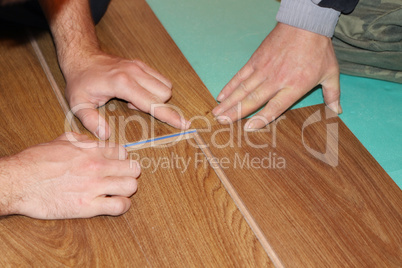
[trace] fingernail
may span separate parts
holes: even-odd
[[[338,107],[338,114],[342,114],[343,112],[343,110],[340,104]]]
[[[328,107],[333,111],[338,114],[339,114],[338,107],[339,107],[337,103],[335,102],[328,104]]]
[[[96,138],[100,139],[98,134],[99,130],[99,125],[97,129],[93,134],[97,137]]]
[[[219,115],[220,113],[220,109],[219,108],[215,108],[212,110],[212,114],[215,116]]]
[[[244,127],[245,132],[246,131],[250,131],[254,130],[254,125],[255,125],[254,123],[249,121],[249,122],[246,123]]]
[[[226,96],[223,94],[219,94],[217,98],[217,101],[221,102],[224,98]]]
[[[128,156],[128,154],[127,150],[123,147],[121,146],[119,149],[119,160],[126,160]]]
[[[247,121],[244,127],[244,131],[256,131],[262,128],[268,124],[269,124],[269,122],[265,117],[259,116],[254,116],[254,117]]]
[[[136,168],[140,173],[141,170],[141,166],[140,165],[136,160]]]
[[[97,129],[94,134],[95,134],[96,137],[101,140],[106,140],[106,135],[105,126],[103,126],[99,125],[97,128]]]
[[[229,122],[226,116],[219,116],[215,118],[217,119],[216,120],[221,124],[228,124]]]

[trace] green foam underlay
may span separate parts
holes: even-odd
[[[224,86],[247,61],[262,41],[274,27],[276,23],[275,17],[279,6],[279,2],[271,0],[146,0],[190,63],[196,72],[215,98]],[[340,117],[391,177],[402,189],[402,125],[400,116],[402,112],[402,84],[345,75],[341,75],[342,102],[343,113]],[[323,102],[321,89],[317,89],[297,103],[293,108],[298,108],[318,104]]]

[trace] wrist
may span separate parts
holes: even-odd
[[[15,168],[21,169],[21,167],[16,167],[15,161],[13,160],[14,156],[10,157],[5,157],[0,159],[0,216],[3,216],[13,214],[17,214],[17,210],[16,205],[17,201],[19,198],[16,193],[16,189],[18,188],[17,181],[14,174],[13,174],[12,170],[18,170]]]
[[[294,26],[279,22],[276,27],[281,33],[285,34],[297,44],[303,44],[309,42],[320,44],[326,43],[331,44],[332,44],[331,38],[317,33],[300,28]]]
[[[96,57],[103,54],[100,48],[97,44],[92,44],[85,45],[81,44],[70,48],[66,48],[62,50],[58,50],[58,59],[61,70],[67,81],[69,77],[74,76],[75,73],[79,73],[83,71],[88,68],[91,64],[92,60]]]

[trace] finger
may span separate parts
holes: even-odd
[[[84,108],[79,110],[74,114],[80,119],[80,120],[85,127],[92,133],[99,138],[99,139],[104,140],[108,139],[110,136],[110,132],[108,124],[103,117],[101,117],[97,109],[95,108]]]
[[[137,107],[130,103],[127,103],[128,108],[131,109],[135,110],[139,110]]]
[[[107,162],[103,163],[102,170],[101,169],[102,175],[102,176],[107,177],[132,177],[136,178],[140,175],[141,171],[141,167],[137,161],[129,160],[108,160]]]
[[[171,98],[172,94],[172,92],[171,87],[166,86],[166,84],[165,84],[153,76],[146,72],[142,70],[142,72],[138,72],[138,70],[136,70],[132,77],[134,78],[135,76],[135,81],[136,82],[132,81],[133,86],[135,83],[137,84],[154,95],[158,96],[158,97],[162,102],[166,102],[167,101]]]
[[[263,83],[265,79],[263,78],[262,74],[260,74],[256,72],[254,72],[249,78],[239,83],[238,87],[228,96],[227,96],[225,100],[212,110],[212,113],[216,116],[217,116],[236,105],[240,102],[247,96],[255,90],[259,86]]]
[[[160,81],[170,89],[172,88],[172,84],[169,80],[161,74],[150,67],[146,64],[141,61],[137,60],[134,60],[133,62],[140,66],[144,71],[154,77]]]
[[[138,88],[136,91],[136,95],[134,96],[127,90],[122,91],[121,98],[125,99],[132,103],[136,107],[145,112],[150,114],[163,122],[165,122],[174,127],[181,129],[188,129],[190,125],[190,122],[186,121],[177,111],[169,106],[164,104],[159,97],[152,94],[148,91],[143,88]]]
[[[89,217],[93,216],[102,215],[106,215],[117,216],[123,214],[128,211],[131,205],[131,200],[127,197],[117,196],[105,197],[101,196],[94,199],[91,204],[87,211],[84,211],[85,216]]]
[[[102,182],[99,183],[99,189],[100,195],[104,195],[119,196],[129,197],[133,195],[137,190],[137,181],[135,178],[131,177],[105,177],[107,178],[103,178]]]
[[[245,97],[239,104],[234,106],[220,115],[232,122],[240,119],[254,112],[258,109],[264,105],[274,96],[276,92],[275,87],[270,86],[267,81],[262,84],[256,89]],[[225,123],[220,121],[218,122]]]
[[[108,159],[120,160],[124,160],[127,159],[128,154],[125,148],[121,145],[112,142],[108,142],[110,143],[107,143],[105,148],[103,148],[102,152],[104,157]]]
[[[179,114],[176,110],[172,108],[167,105],[160,104],[158,105],[154,105],[154,107],[150,112],[150,114],[159,120],[179,129],[189,129],[191,122],[188,121]]]
[[[247,63],[243,68],[239,70],[239,71],[225,86],[222,90],[220,94],[218,95],[217,100],[221,102],[225,100],[228,96],[230,96],[235,89],[239,87],[240,83],[245,80],[254,72],[254,67],[253,69],[252,65]]]
[[[339,114],[342,113],[342,109],[340,103],[340,85],[339,74],[337,75],[331,76],[331,77],[327,79],[322,83],[321,83],[323,91],[324,100],[327,106],[333,111]]]
[[[244,129],[247,131],[251,131],[257,129],[259,129],[263,127],[274,120],[278,117],[284,112],[301,97],[304,95],[302,90],[300,91],[293,88],[284,88],[279,91],[267,104],[265,107],[254,116],[246,122]]]

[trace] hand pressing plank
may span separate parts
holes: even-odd
[[[129,197],[135,193],[137,188],[136,178],[140,175],[140,168],[137,162],[127,160],[127,153],[123,147],[113,143],[92,141],[87,136],[73,133],[67,133],[50,142],[31,147],[15,155],[0,159],[0,215],[18,214],[40,219],[86,218],[101,215],[119,215],[125,213],[129,208],[131,204]]]

